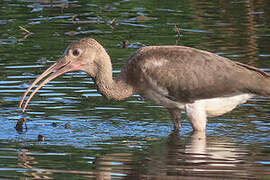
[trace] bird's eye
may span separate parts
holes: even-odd
[[[75,56],[79,56],[80,52],[78,49],[76,49],[71,53]]]

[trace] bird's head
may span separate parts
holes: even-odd
[[[96,40],[89,38],[85,38],[78,41],[71,43],[65,51],[63,55],[60,59],[41,74],[30,86],[26,91],[23,96],[19,104],[19,108],[23,108],[23,112],[28,104],[30,100],[39,89],[47,83],[55,78],[68,72],[75,71],[84,71],[88,73],[91,77],[95,78],[99,68],[102,66],[102,59],[106,58],[107,54],[104,49]],[[25,103],[23,107],[22,106],[27,95],[32,88],[45,77],[48,77],[44,81],[40,83],[37,87],[31,94]]]

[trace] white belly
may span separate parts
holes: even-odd
[[[158,104],[162,105],[167,108],[176,108],[186,110],[188,109],[192,110],[192,108],[196,106],[196,110],[199,106],[200,111],[204,111],[205,115],[210,117],[217,116],[221,115],[228,112],[232,110],[238,105],[244,103],[249,99],[255,96],[254,94],[242,94],[216,98],[206,99],[197,100],[193,103],[183,103],[175,101],[170,100],[160,93],[158,93],[154,91],[149,91],[147,95],[147,98],[157,103]]]
[[[219,116],[232,110],[238,105],[244,103],[250,98],[254,97],[256,95],[252,94],[242,94],[229,96],[225,97],[221,97],[208,99],[203,99],[197,100],[192,103],[183,103],[175,101],[173,101],[169,99],[161,93],[156,91],[147,91],[146,97],[151,100],[169,109],[172,108],[184,109],[186,112],[192,124],[194,130],[200,131],[204,131],[206,127],[207,117],[210,117]]]
[[[236,95],[227,97],[223,97],[208,99],[199,100],[195,101],[195,103],[199,103],[205,110],[207,116],[218,116],[228,112],[232,110],[238,105],[246,102],[246,101],[255,96],[252,94],[239,94],[241,95]]]
[[[239,94],[241,95],[236,95],[227,97],[223,97],[208,99],[198,100],[193,103],[187,104],[185,105],[185,109],[190,120],[192,124],[194,130],[203,131],[206,129],[207,116],[218,116],[228,112],[232,110],[238,105],[244,103],[250,98],[254,96],[255,95],[249,94]]]

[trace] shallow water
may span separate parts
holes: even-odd
[[[140,47],[148,45],[185,45],[209,51],[234,60],[256,66],[270,73],[270,2],[265,0],[255,1],[238,1],[234,0],[214,2],[204,1],[147,1],[129,0],[80,2],[76,1],[38,1],[30,0],[16,1],[2,0],[0,8],[0,105],[0,179],[24,179],[31,178],[54,179],[149,179],[198,179],[270,179],[270,126],[269,117],[270,99],[261,97],[255,98],[240,106],[232,112],[216,118],[209,118],[206,137],[202,134],[194,134],[183,111],[182,131],[178,134],[172,133],[172,123],[166,109],[150,102],[145,101],[136,95],[121,102],[109,101],[99,95],[91,78],[83,72],[68,73],[54,80],[43,88],[32,100],[26,113],[22,113],[17,107],[23,93],[35,78],[60,57],[68,44],[73,41],[85,37],[91,37],[96,39],[106,48],[112,59],[115,77],[119,72],[129,55]],[[27,121],[15,129],[17,122],[23,118]],[[129,41],[125,49],[123,44],[125,40]],[[39,134],[42,141],[38,141]]]

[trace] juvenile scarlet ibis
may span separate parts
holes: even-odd
[[[87,38],[71,43],[60,60],[55,63],[39,76],[25,92],[20,102],[19,107],[25,110],[29,102],[34,95],[40,88],[53,79],[67,72],[76,71],[83,71],[89,74],[93,79],[100,93],[108,99],[118,100],[122,100],[135,94],[138,94],[163,106],[168,109],[174,123],[174,129],[178,131],[181,127],[181,118],[180,109],[185,110],[191,122],[193,129],[197,131],[205,131],[206,128],[207,116],[218,116],[230,111],[235,108],[238,104],[243,103],[248,99],[255,96],[270,96],[270,75],[260,69],[234,61],[228,59],[209,52],[182,46],[153,46],[143,47],[138,50],[130,57],[117,78],[113,79],[112,70],[112,66],[110,58],[103,47],[95,40],[90,38]],[[47,76],[49,77],[39,84],[26,101],[25,98],[31,89],[41,80]]]

